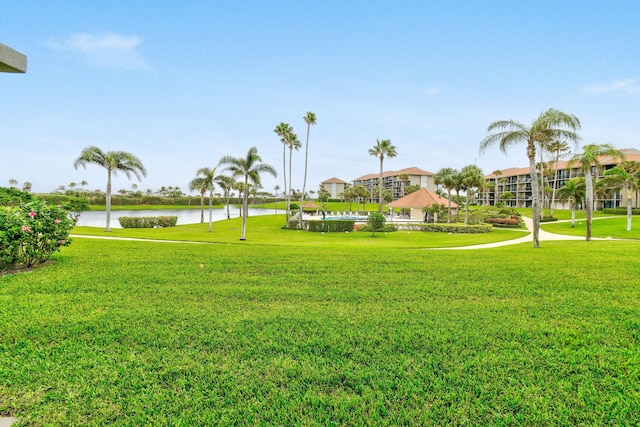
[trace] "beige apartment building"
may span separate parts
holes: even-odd
[[[479,196],[478,203],[483,204],[494,205],[499,201],[508,206],[520,208],[531,207],[532,202],[531,179],[528,166],[525,168],[510,168],[501,170],[497,173],[492,173],[485,176],[488,190]],[[574,165],[570,167],[568,161],[560,161],[552,177],[545,180],[545,185],[551,188],[555,186],[556,190],[564,187],[569,179],[583,175],[580,165]],[[604,196],[594,196],[594,208],[598,210],[605,208],[624,207],[627,203],[622,199],[623,195],[621,191],[610,191]],[[592,167],[592,174],[596,180],[604,176],[605,171],[614,167],[622,161],[618,158],[604,157],[599,160],[600,166]],[[640,151],[635,149],[621,149],[625,160],[636,161],[640,162]],[[568,202],[556,201],[554,208],[559,209],[571,209]],[[640,200],[637,193],[633,195],[633,207],[638,207]],[[550,195],[545,195],[545,206],[548,206]]]
[[[389,189],[392,193],[394,201],[405,196],[405,188],[411,186],[417,185],[421,188],[425,188],[431,191],[435,192],[436,188],[434,180],[434,173],[423,170],[417,167],[410,167],[396,171],[389,171],[383,172],[383,184],[385,189]],[[352,186],[363,185],[371,194],[371,198],[367,202],[377,203],[378,199],[378,194],[377,189],[379,181],[379,173],[373,173],[354,179],[351,184],[336,177],[323,181],[321,184],[323,188],[331,194],[330,198],[341,198],[345,188]]]

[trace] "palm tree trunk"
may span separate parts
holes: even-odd
[[[205,194],[202,190],[201,192],[201,218],[200,222],[201,224],[204,223],[204,194]]]
[[[592,221],[593,199],[593,185],[590,167],[588,165],[584,172],[585,176],[586,196],[585,198],[586,202],[585,210],[586,212],[586,241],[591,241],[592,227]]]
[[[230,189],[227,189],[226,192],[226,205],[227,215],[227,219],[230,219],[230,209],[229,205],[230,199]]]
[[[108,178],[106,192],[106,226],[105,231],[110,233],[111,229],[110,225],[111,217],[111,193],[112,189],[111,174],[111,169],[108,169]]]
[[[212,232],[212,205],[213,195],[212,191],[210,191],[209,198],[209,227],[208,231],[211,232]]]
[[[303,204],[304,200],[306,187],[307,174],[308,166],[308,145],[310,129],[311,124],[308,122],[308,127],[306,139],[305,156],[305,163],[303,183],[302,189],[302,193],[300,199],[300,203],[299,210],[300,214],[300,220],[299,222],[301,229],[302,227]]]
[[[290,148],[289,169],[289,192],[287,195],[287,219],[289,218],[290,214],[290,206],[292,183],[292,159],[293,145],[291,145]]]
[[[283,143],[283,175],[284,185],[285,203],[286,207],[285,208],[286,220],[287,225],[289,221],[289,208],[288,197],[286,171],[286,144]]]
[[[575,221],[576,207],[576,203],[572,202],[572,209],[571,224],[571,228],[575,228]]]
[[[538,249],[539,245],[540,212],[540,195],[538,185],[537,169],[535,159],[535,148],[529,148],[529,162],[531,179],[532,193],[532,204],[533,228],[532,232],[533,236],[533,247]]]
[[[382,205],[383,185],[383,156],[380,156],[380,165],[379,186],[379,205],[378,212],[382,214]]]
[[[632,227],[632,194],[631,189],[627,187],[626,189],[627,195],[627,231],[631,231]]]
[[[559,160],[559,151],[556,151],[555,164],[554,173],[554,177],[552,190],[552,194],[550,212],[551,216],[553,217],[554,213],[555,201],[556,190],[557,184],[558,164]]]
[[[241,236],[240,240],[246,240],[246,223],[248,208],[248,191],[244,191],[243,196],[243,205],[242,212],[243,210],[242,221],[242,225]],[[248,189],[248,178],[249,177],[245,176],[245,189]]]
[[[449,187],[448,190],[448,212],[447,223],[450,223],[451,221],[451,191]]]

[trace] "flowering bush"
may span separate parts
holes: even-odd
[[[0,208],[0,269],[22,267],[27,268],[39,263],[46,261],[57,251],[62,247],[70,244],[69,233],[75,223],[67,216],[67,212],[60,207],[47,205],[44,201],[34,200],[20,205]]]

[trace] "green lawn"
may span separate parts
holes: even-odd
[[[627,216],[616,216],[614,217],[596,217],[592,222],[592,237],[631,239],[640,239],[640,218],[636,217],[632,217],[632,231],[626,231],[627,223]],[[543,223],[541,228],[545,230],[553,233],[573,235],[586,236],[586,220],[582,219],[576,219],[575,228],[571,228],[571,222],[559,222]]]
[[[0,414],[18,416],[27,425],[392,425],[638,425],[640,421],[640,267],[638,241],[546,242],[537,250],[528,244],[465,252],[418,250],[429,240],[445,236],[384,235],[373,239],[357,233],[298,237],[299,232],[282,230],[251,218],[246,242],[238,242],[239,230],[216,229],[213,234],[230,233],[227,243],[199,245],[75,238],[50,267],[0,278]],[[186,226],[172,231],[205,235],[206,227],[191,230]]]
[[[523,231],[496,229],[489,233],[463,235],[442,233],[428,233],[412,231],[399,231],[391,233],[377,233],[373,239],[370,233],[364,232],[342,233],[311,233],[306,231],[281,229],[285,222],[285,215],[261,215],[247,218],[247,239],[252,244],[269,245],[347,247],[383,247],[416,248],[463,246],[514,239],[524,236]],[[110,232],[105,232],[103,228],[95,227],[74,227],[73,234],[172,240],[181,240],[218,243],[237,243],[240,236],[241,226],[241,218],[213,222],[213,231],[208,233],[208,223],[184,225],[160,229],[114,229]]]

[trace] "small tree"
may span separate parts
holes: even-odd
[[[367,221],[367,226],[371,227],[372,233],[372,237],[374,237],[376,231],[382,231],[386,223],[386,219],[383,214],[377,212],[373,212],[368,216]]]

